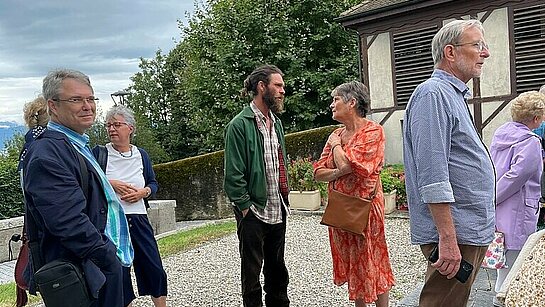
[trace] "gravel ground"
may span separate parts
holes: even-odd
[[[218,240],[214,240],[191,250],[162,259],[169,278],[168,291],[168,306],[193,307],[209,306],[234,307],[242,306],[240,294],[240,260],[238,252],[238,240],[235,233]],[[332,282],[332,268],[330,251],[326,227],[319,224],[320,216],[293,214],[288,219],[286,251],[286,261],[290,275],[289,295],[292,306],[343,307],[354,306],[348,300],[347,286],[337,287]],[[397,302],[413,290],[418,282],[423,280],[426,263],[418,247],[409,244],[409,220],[402,218],[387,218],[385,226],[391,261],[397,285],[390,291],[390,306],[396,306]],[[139,297],[133,303],[133,307],[153,306],[150,297]]]

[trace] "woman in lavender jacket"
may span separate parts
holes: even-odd
[[[511,101],[511,111],[512,121],[504,124],[496,130],[492,142],[490,151],[496,170],[496,224],[497,230],[505,234],[506,251],[506,260],[509,267],[513,264],[528,236],[536,231],[539,208],[540,188],[540,178],[543,166],[543,160],[540,137],[531,131],[538,127],[544,119],[545,113],[545,95],[533,91],[521,94]],[[499,269],[495,289],[497,293],[509,271],[509,268]]]

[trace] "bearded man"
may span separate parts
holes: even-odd
[[[257,68],[245,79],[242,94],[253,96],[252,102],[230,121],[225,130],[225,164],[224,188],[232,204],[237,222],[237,231],[241,261],[241,278],[243,305],[247,307],[263,307],[260,274],[263,265],[265,300],[266,306],[284,307],[289,305],[287,290],[289,279],[284,259],[286,223],[286,218],[289,213],[286,155],[284,133],[281,122],[276,115],[283,111],[285,90],[284,92],[283,72],[275,66],[265,65]]]

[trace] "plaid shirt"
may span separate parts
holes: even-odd
[[[257,107],[253,101],[250,105],[252,110],[255,114],[255,117],[258,129],[263,136],[264,144],[264,150],[265,172],[267,183],[267,203],[264,209],[262,209],[252,206],[250,208],[256,217],[262,221],[269,224],[278,224],[283,222],[281,206],[284,206],[286,212],[290,212],[283,200],[279,189],[280,185],[279,178],[280,177],[279,152],[280,145],[274,127],[275,120],[273,115],[269,113],[269,117],[272,122],[269,129],[267,129],[267,119]]]

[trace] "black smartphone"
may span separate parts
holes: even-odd
[[[461,259],[460,267],[458,271],[455,276],[456,279],[462,283],[465,283],[471,274],[473,270],[473,265],[465,260]],[[432,251],[428,259],[431,263],[435,263],[439,259],[438,246],[437,244]]]

